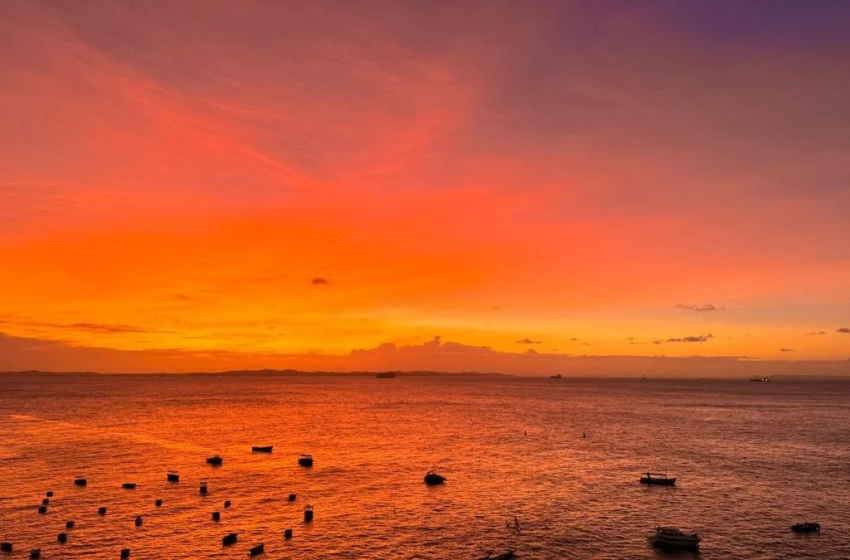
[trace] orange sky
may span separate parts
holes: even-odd
[[[542,373],[551,367],[530,354],[622,356],[617,373],[644,372],[649,362],[624,357],[740,357],[774,361],[837,361],[850,359],[850,96],[849,9],[720,4],[697,14],[676,4],[648,3],[640,10],[624,2],[357,2],[272,3],[241,1],[113,3],[107,2],[5,2],[0,12],[0,369],[182,371],[266,367],[345,369],[436,368]],[[435,335],[464,349],[490,348],[432,355]],[[426,350],[398,356],[385,350],[355,353],[387,343]]]

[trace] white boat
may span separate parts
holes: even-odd
[[[695,533],[685,533],[675,527],[656,527],[656,532],[648,537],[649,541],[654,545],[660,548],[683,549],[697,549],[701,540],[699,536]]]

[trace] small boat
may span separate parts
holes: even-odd
[[[215,466],[221,466],[223,462],[223,458],[222,458],[218,455],[214,455],[214,456],[206,458],[206,463]],[[256,448],[253,449],[256,451]]]
[[[313,520],[314,510],[312,505],[306,505],[304,509],[304,518],[305,522],[308,522]]]
[[[674,486],[677,479],[675,477],[671,478],[668,478],[666,473],[655,473],[647,472],[645,477],[640,477],[640,483],[645,484],[651,485]]]
[[[126,548],[121,550],[120,554],[120,558],[124,559],[129,558],[130,558],[130,554],[131,552],[129,548]]]
[[[102,506],[98,508],[98,514],[101,515],[105,515],[107,512],[107,508]]]
[[[63,532],[64,533],[59,533],[57,537],[58,542],[63,543],[67,542],[67,534]]]
[[[178,472],[176,471],[169,471],[167,474],[167,481],[172,482],[179,482],[180,477]]]
[[[29,558],[32,559],[37,559],[41,557],[41,550],[37,548],[32,550],[31,549]]]
[[[424,482],[429,485],[441,484],[445,482],[446,478],[440,475],[433,471],[429,471],[424,478]]]
[[[264,545],[265,544],[261,543],[257,545],[256,545],[249,550],[249,556],[253,556],[258,555],[264,552]]]
[[[220,519],[220,513],[219,511],[216,511],[212,512],[212,519],[215,521],[219,521]]]
[[[49,505],[49,498],[43,498],[42,501],[42,505]]]
[[[87,484],[87,479],[83,477],[75,477],[74,482],[75,485],[80,486],[86,486]]]
[[[72,520],[70,520],[66,522],[66,529],[70,529],[74,528],[75,524],[76,523]]]
[[[687,549],[694,550],[698,548],[701,540],[699,536],[695,533],[685,533],[675,527],[656,527],[656,532],[647,539],[655,546],[660,548],[679,549]]]
[[[299,465],[306,467],[309,467],[313,466],[313,460],[312,455],[307,454],[303,454],[299,457],[298,461]]]
[[[46,514],[47,512],[47,506],[41,505],[43,506],[39,506],[38,511],[39,514]]]
[[[10,553],[13,551],[13,544],[10,542],[2,541],[4,542],[0,542],[0,551]]]
[[[54,496],[54,492],[52,491],[47,491],[46,494],[47,497],[49,498]]]
[[[206,495],[208,491],[208,487],[206,482],[201,482],[199,488],[199,490],[202,495]]]
[[[816,522],[803,522],[791,526],[791,530],[797,533],[805,533],[820,532],[820,524]]]
[[[135,524],[136,526],[140,526],[143,524],[143,520],[142,516],[137,516],[135,519]]]
[[[226,500],[223,505],[225,509],[226,508],[229,508],[231,506],[231,502],[230,500]]]
[[[555,375],[550,376],[551,379],[561,379],[562,377],[562,375],[560,373]]]
[[[252,446],[252,452],[263,453],[271,453],[273,449],[273,445],[271,446]]]
[[[291,528],[289,528],[284,531],[284,537],[285,539],[289,539],[293,537],[292,536],[293,532]]]
[[[135,489],[136,487],[136,483],[123,483],[122,486],[125,489]]]
[[[750,382],[770,382],[770,378],[768,377],[752,377],[754,378],[750,378]]]
[[[288,501],[295,501],[297,497],[295,493],[291,493],[288,497]]]
[[[505,552],[494,556],[495,553],[493,551],[489,552],[486,556],[480,557],[479,560],[508,560],[515,557],[515,550],[509,550]]]
[[[228,534],[222,538],[222,545],[224,546],[228,546],[233,544],[237,541],[238,533],[230,533]]]
[[[395,378],[397,377],[396,373],[392,372],[381,372],[383,373],[378,373],[376,374],[376,378],[380,379]]]

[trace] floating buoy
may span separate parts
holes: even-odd
[[[212,519],[215,521],[219,521],[220,519],[220,513],[219,511],[216,511],[212,512]]]
[[[143,520],[142,516],[137,516],[135,520],[135,525],[137,526],[141,526],[143,522]]]
[[[41,553],[40,549],[36,548],[36,549],[31,549],[29,558],[32,559],[36,559],[40,558]]]
[[[222,538],[222,545],[224,546],[228,546],[236,542],[238,534],[236,533],[230,533],[228,534]]]
[[[73,520],[70,520],[66,522],[66,529],[71,529],[74,527],[75,523]]]
[[[313,506],[311,505],[306,505],[304,511],[304,518],[305,522],[309,522],[313,520]]]
[[[13,550],[13,544],[10,542],[0,542],[0,551],[5,552],[9,552],[10,554]]]
[[[47,497],[52,497],[54,496],[54,492],[52,491],[47,491],[46,494]],[[33,549],[36,550],[40,550],[38,549]]]
[[[249,556],[254,556],[260,554],[264,552],[264,544],[260,544],[256,545],[249,550]]]
[[[105,515],[107,511],[107,508],[102,506],[98,508],[98,514],[101,515]]]
[[[296,494],[292,493],[288,496],[289,501],[295,501],[296,499]]]
[[[227,508],[229,508],[231,506],[231,502],[230,500],[226,500],[224,503],[224,507]]]
[[[38,508],[38,513],[41,514],[45,514],[47,511],[47,507],[43,505]]]
[[[121,550],[120,557],[123,559],[129,558],[130,556],[130,549],[128,548],[126,548]]]
[[[49,498],[43,498],[42,503],[42,505],[48,505],[49,503]]]
[[[63,543],[65,543],[67,540],[67,534],[63,532],[58,534],[58,542]]]
[[[162,499],[156,499],[155,502],[155,506],[157,507],[161,507],[163,502]]]
[[[293,532],[291,528],[290,529],[286,529],[284,533],[284,537],[285,539],[289,539],[293,536],[292,535]]]

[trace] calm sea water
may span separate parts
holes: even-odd
[[[270,558],[370,558],[475,559],[492,550],[517,549],[517,558],[689,558],[693,555],[661,553],[648,547],[645,536],[657,524],[679,525],[703,536],[700,558],[850,558],[850,381],[716,381],[398,378],[104,377],[0,377],[0,538],[16,545],[12,558],[26,558],[30,548],[41,547],[44,558],[118,558],[120,549],[131,547],[133,558],[199,558],[246,557],[249,546],[263,542]],[[636,480],[646,469],[665,470],[680,480],[675,489],[643,487]],[[801,520],[818,520],[824,528],[820,534],[797,536],[788,527]],[[422,475],[433,466],[448,478],[445,486],[424,486]],[[309,470],[296,465],[300,452],[313,453],[316,465]],[[56,492],[46,515],[36,513],[47,490]],[[65,545],[56,543],[67,519],[76,522]],[[207,466],[204,459],[215,452],[225,457],[221,469]],[[222,549],[221,536],[238,531],[239,543]],[[273,454],[251,454],[250,445],[275,445]],[[303,523],[303,506],[315,506],[315,521]],[[180,470],[179,484],[165,482],[168,469]],[[88,487],[74,487],[74,475],[87,476]],[[198,492],[199,481],[210,483],[207,497]],[[505,527],[516,515],[521,532]],[[137,482],[136,490],[122,490],[122,482]],[[284,541],[284,529],[293,528],[294,538]],[[139,514],[146,520],[138,529],[132,521]],[[218,523],[210,518],[214,510],[223,512]],[[98,506],[108,507],[107,516],[97,516]]]

